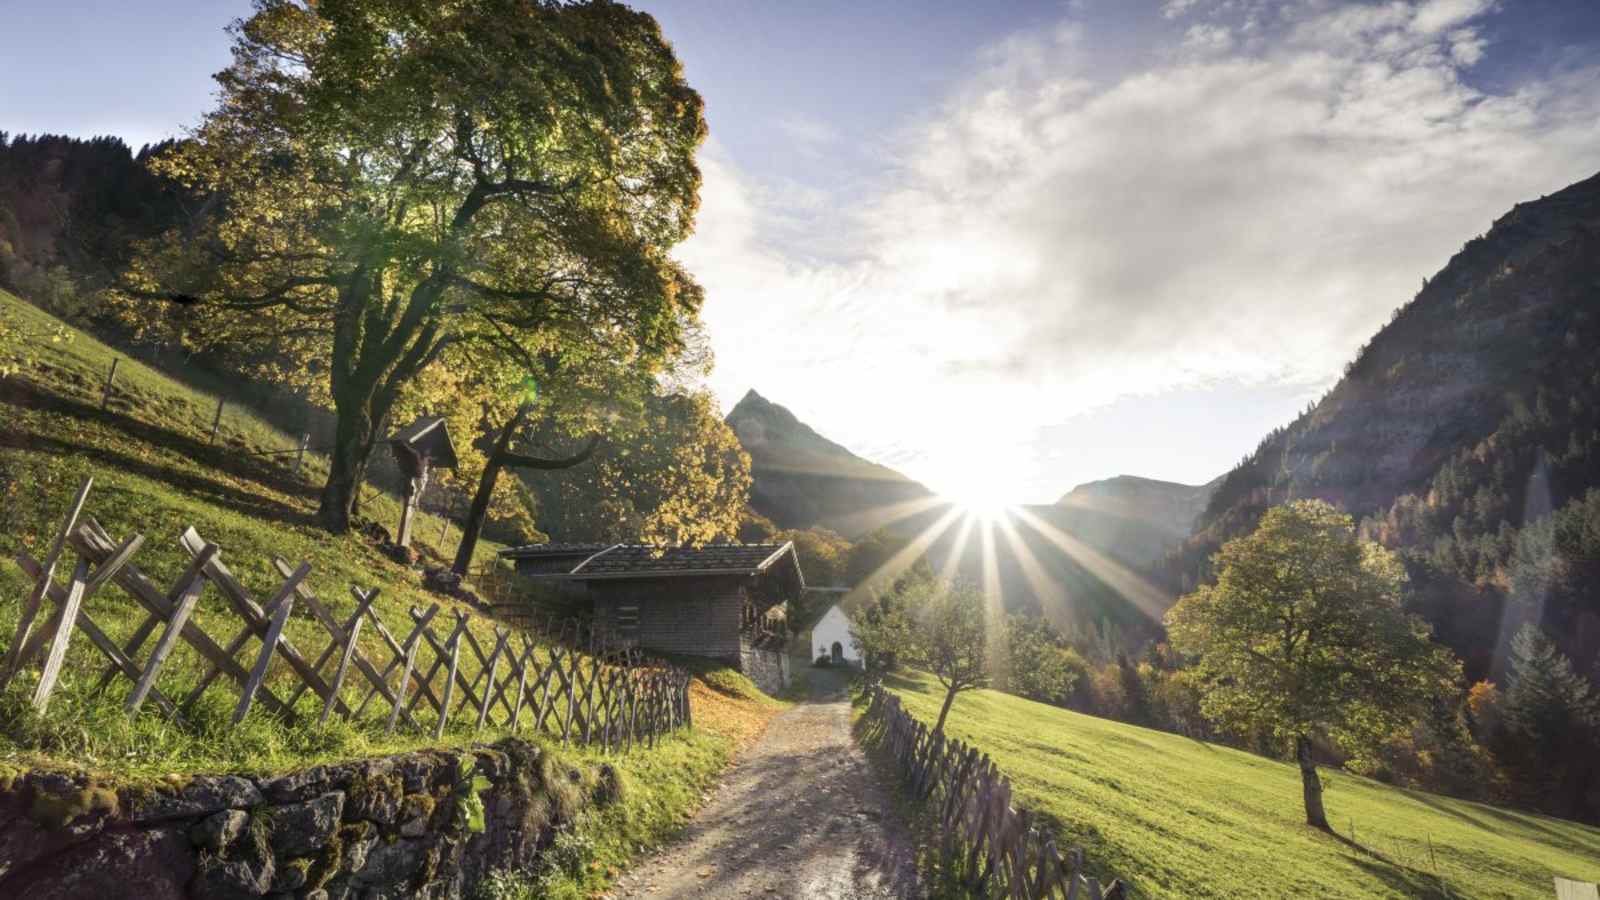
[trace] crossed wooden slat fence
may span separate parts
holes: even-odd
[[[1083,850],[1074,847],[1063,856],[1052,837],[1034,824],[1028,811],[1013,808],[1010,782],[987,756],[968,744],[935,733],[905,710],[897,697],[876,683],[868,688],[867,722],[895,763],[908,791],[936,812],[941,838],[940,852],[946,871],[957,873],[972,894],[1011,900],[1121,900],[1124,888],[1116,880],[1103,889],[1096,878],[1085,873]]]
[[[31,703],[43,712],[55,691],[73,632],[82,632],[109,663],[92,690],[102,693],[121,679],[130,683],[124,707],[131,717],[153,702],[164,715],[181,722],[214,684],[223,678],[238,691],[232,721],[241,722],[256,705],[288,722],[301,717],[296,706],[308,690],[320,701],[317,723],[324,726],[334,714],[388,734],[402,727],[442,736],[451,721],[471,721],[471,729],[539,730],[575,742],[621,751],[691,723],[687,672],[646,658],[635,650],[608,652],[602,636],[576,624],[544,625],[557,639],[531,638],[529,631],[495,626],[489,647],[473,632],[471,612],[411,607],[411,626],[404,640],[397,639],[373,610],[380,592],[351,588],[356,610],[340,622],[304,583],[311,567],[272,560],[282,583],[268,602],[259,605],[223,562],[221,551],[190,527],[179,540],[191,563],[166,590],[130,562],[144,542],[139,534],[119,544],[93,518],[78,520],[93,481],[84,482],[43,562],[20,552],[15,561],[35,584],[20,610],[17,629],[0,665],[0,692],[37,660],[44,659]],[[87,602],[108,584],[119,587],[146,615],[120,646],[91,616]],[[225,644],[217,642],[192,617],[209,584],[241,625]],[[203,674],[181,699],[162,692],[159,678],[180,646],[200,655]],[[327,642],[312,662],[292,644],[285,628],[294,609],[306,610],[327,634]],[[265,682],[274,659],[294,676],[294,689],[282,697]],[[364,630],[377,633],[388,659],[380,669],[359,643]],[[55,571],[67,551],[78,557],[66,586],[55,583]],[[52,611],[42,626],[34,627],[48,603]],[[153,635],[156,639],[140,663],[140,654]],[[375,699],[383,706],[367,715]],[[240,660],[254,641],[254,654]]]

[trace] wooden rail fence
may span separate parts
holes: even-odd
[[[877,683],[867,687],[869,737],[881,742],[895,764],[908,791],[934,811],[938,819],[941,859],[946,871],[957,875],[966,889],[975,895],[1010,900],[1121,900],[1125,891],[1118,880],[1103,889],[1096,878],[1085,873],[1083,850],[1074,847],[1062,855],[1051,836],[1035,825],[1029,812],[1013,807],[1010,782],[987,756],[964,742],[935,733],[905,710],[898,698]]]
[[[237,724],[258,706],[290,723],[309,713],[298,705],[308,691],[316,697],[316,721],[320,727],[335,715],[389,734],[402,727],[441,737],[451,721],[471,723],[471,729],[540,730],[561,739],[616,751],[654,742],[663,733],[692,724],[688,696],[689,674],[631,650],[609,651],[602,635],[572,623],[542,623],[553,639],[496,624],[484,640],[471,627],[474,615],[460,608],[446,612],[439,604],[409,610],[410,627],[403,640],[389,630],[374,610],[380,591],[350,588],[356,609],[339,621],[305,584],[312,567],[272,560],[282,583],[266,603],[257,603],[223,562],[221,550],[190,527],[179,540],[191,564],[165,589],[131,563],[144,541],[139,534],[118,543],[92,518],[79,519],[93,480],[84,483],[42,562],[22,551],[14,560],[35,585],[20,607],[16,631],[0,664],[0,691],[5,691],[20,672],[43,660],[31,704],[43,713],[54,695],[73,633],[81,632],[108,663],[92,689],[96,694],[127,681],[125,709],[131,717],[152,703],[166,716],[180,723],[219,679],[236,691],[232,721]],[[92,617],[88,601],[109,584],[118,588],[144,613],[142,621],[120,645]],[[208,586],[214,589],[240,626],[225,643],[217,640],[192,618]],[[164,693],[159,683],[174,653],[184,648],[200,657],[201,677],[182,695]],[[313,659],[292,644],[285,628],[294,609],[306,610],[328,637]],[[380,667],[359,644],[363,630],[377,635],[386,656]],[[273,661],[292,674],[292,691],[267,684]],[[67,556],[77,556],[66,586],[54,583],[58,564]]]

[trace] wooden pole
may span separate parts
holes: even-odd
[[[465,621],[464,616],[458,622],[458,627],[449,645],[449,664],[446,684],[444,688],[440,712],[435,731],[435,740],[440,739],[444,732],[452,703],[456,677],[458,673],[460,650],[460,638],[463,630],[460,626]]]
[[[450,509],[450,505],[448,497],[439,515],[441,521],[439,535],[435,543],[437,547],[442,553],[445,539],[449,524],[448,514]]]
[[[36,581],[33,589],[21,608],[15,633],[5,659],[0,665],[0,690],[4,690],[22,662],[22,651],[40,606],[50,587],[56,566],[69,535],[74,528],[93,484],[93,477],[85,479],[74,498],[67,514],[61,524],[41,567],[42,571]]]
[[[109,399],[114,383],[120,359],[115,357],[112,361],[104,387],[100,407],[103,412],[107,408]]]
[[[219,398],[219,400],[210,434],[208,441],[210,444],[214,444],[218,433],[225,403],[225,398]]]
[[[265,677],[272,654],[282,634],[294,602],[294,598],[292,590],[283,595],[282,600],[271,620],[256,662],[244,686],[232,720],[233,725],[238,725],[244,720]]]
[[[348,632],[346,644],[318,721],[319,728],[325,724],[334,708],[357,648],[358,637],[365,619],[357,617]]]
[[[309,433],[303,433],[300,438],[293,470],[293,474],[297,476],[300,474],[309,441]]]
[[[32,706],[38,712],[43,713],[47,707],[67,651],[69,640],[81,608],[81,603],[86,591],[89,566],[86,560],[80,559],[72,576],[67,597],[63,605],[55,635],[39,681],[32,699]]]

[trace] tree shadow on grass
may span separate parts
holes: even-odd
[[[1398,895],[1423,898],[1444,898],[1453,896],[1438,875],[1408,866],[1345,836],[1332,832],[1325,832],[1325,838],[1341,845],[1354,853],[1346,856],[1357,868],[1379,880]]]
[[[210,470],[285,493],[296,494],[302,489],[292,478],[260,457],[239,453],[236,448],[210,446],[186,435],[149,424],[113,411],[108,411],[49,392],[18,378],[0,379],[0,404],[118,428],[133,440],[164,449],[193,461],[198,470]],[[59,437],[9,428],[0,430],[0,447],[39,452],[61,457],[82,457],[168,485],[185,493],[206,498],[228,508],[265,520],[302,526],[313,523],[314,517],[306,512],[222,481],[147,460],[105,446],[67,441]]]

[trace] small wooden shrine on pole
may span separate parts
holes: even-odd
[[[399,547],[409,547],[414,516],[418,503],[433,469],[455,470],[457,466],[457,455],[449,436],[443,417],[429,416],[420,418],[391,437],[390,444],[406,482],[400,523],[395,542]]]

